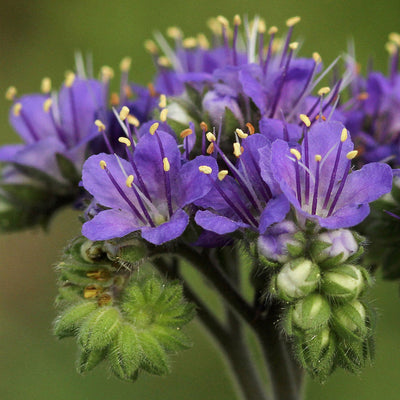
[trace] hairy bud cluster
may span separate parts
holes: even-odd
[[[353,372],[359,371],[372,356],[373,352],[372,346],[373,312],[361,298],[367,287],[371,285],[372,281],[368,272],[355,262],[362,252],[361,238],[354,236],[349,230],[342,229],[314,235],[307,234],[302,249],[297,251],[300,257],[293,257],[283,264],[274,265],[269,291],[275,297],[286,303],[286,310],[284,320],[284,329],[292,339],[296,356],[304,368],[312,375],[323,382],[336,367],[342,367]]]
[[[139,279],[134,272],[134,262],[136,258],[136,265],[144,255],[142,250],[131,246],[122,250],[101,242],[92,242],[82,238],[77,238],[66,251],[64,259],[57,267],[60,277],[60,290],[57,302],[62,310],[54,325],[54,332],[60,338],[75,336],[81,353],[78,363],[78,372],[83,373],[91,370],[102,361],[107,359],[114,374],[124,380],[135,381],[141,371],[159,375],[167,374],[170,369],[168,354],[191,347],[191,342],[180,329],[194,317],[194,307],[184,300],[182,286],[177,282],[165,282],[154,276],[149,277],[142,272]],[[122,253],[124,257],[124,262],[119,258]]]

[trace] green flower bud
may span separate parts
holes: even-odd
[[[99,308],[88,316],[82,324],[79,330],[78,339],[84,350],[98,350],[107,347],[118,333],[121,327],[121,314],[116,308],[107,306]]]
[[[73,305],[68,308],[55,320],[54,327],[54,334],[60,338],[62,338],[70,336],[74,336],[81,325],[88,315],[95,311],[98,307],[96,303],[87,301],[83,301]]]
[[[304,297],[312,292],[317,288],[320,278],[320,272],[318,266],[311,261],[304,258],[299,258],[297,259],[286,263],[276,277],[275,285],[277,296],[284,300],[289,301]]]
[[[338,334],[349,339],[354,339],[359,340],[365,338],[368,332],[368,329],[366,323],[366,310],[363,304],[357,300],[353,300],[352,302],[346,303],[340,306],[333,309],[333,317],[334,327]]]
[[[362,291],[365,285],[362,271],[357,266],[346,264],[348,265],[342,265],[328,271],[323,274],[322,284],[321,288],[325,295],[332,297],[336,300],[349,301],[356,299]]]
[[[89,240],[85,240],[81,245],[80,250],[80,254],[83,260],[87,261],[85,262],[93,263],[103,258],[104,256],[104,251],[103,249],[102,242],[94,242]]]
[[[109,359],[113,372],[121,379],[129,381],[133,381],[137,379],[139,369],[143,356],[143,352],[138,339],[138,334],[132,325],[128,324],[123,324],[110,349],[109,355]]]
[[[308,330],[319,329],[328,322],[331,313],[329,303],[324,297],[319,294],[312,294],[296,302],[294,306],[292,306],[292,323],[299,328],[303,330]]]

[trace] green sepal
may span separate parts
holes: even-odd
[[[54,334],[60,338],[64,338],[70,336],[75,336],[78,330],[84,321],[90,314],[95,312],[98,307],[97,303],[90,301],[81,301],[80,303],[72,305],[68,308],[55,320],[54,327]]]
[[[172,353],[182,350],[188,349],[192,347],[192,341],[178,328],[173,328],[154,325],[151,329],[151,333],[167,352]]]
[[[195,88],[194,86],[187,83],[185,83],[185,91],[189,98],[191,102],[198,110],[202,110],[202,93]]]
[[[110,348],[109,357],[108,357],[113,373],[121,379],[134,382],[138,376],[138,371],[143,358],[143,352],[138,339],[138,334],[132,325],[124,323],[121,327]]]
[[[227,132],[235,132],[235,131],[239,126],[240,128],[240,123],[232,111],[227,107],[225,107],[225,111],[223,119],[224,131]]]
[[[154,336],[149,332],[142,331],[139,337],[139,341],[143,351],[143,359],[141,364],[141,368],[147,372],[156,375],[165,375],[170,372],[170,368],[166,352]]]
[[[347,342],[349,341],[342,341],[338,343],[336,355],[336,362],[343,368],[351,372],[356,374],[360,372],[365,365],[364,349],[364,345],[363,341]]]
[[[122,318],[120,312],[116,308],[109,306],[99,308],[88,316],[81,325],[79,330],[78,337],[79,342],[85,350],[98,350],[107,347],[118,333],[121,327]]]
[[[315,240],[311,242],[310,251],[310,255],[314,262],[319,263],[321,259],[321,254],[323,251],[331,246],[331,244],[320,240]]]
[[[136,268],[144,263],[147,259],[147,249],[145,245],[137,240],[137,244],[128,246],[124,246],[119,249],[118,253],[118,257],[123,263],[127,263],[133,267]]]
[[[76,168],[76,167],[72,161],[60,153],[56,153],[55,157],[56,159],[57,165],[62,177],[73,185],[78,185],[81,178],[80,174]]]
[[[55,300],[55,303],[56,307],[61,307],[64,305],[73,304],[82,301],[82,288],[67,283],[59,288],[58,290],[58,294]]]
[[[77,372],[81,374],[85,374],[93,369],[102,361],[106,358],[107,354],[107,348],[96,350],[91,350],[81,349],[79,357],[77,361]]]
[[[296,258],[301,256],[304,255],[304,247],[302,246],[295,245],[288,243],[286,246],[287,250],[289,254],[292,258]]]

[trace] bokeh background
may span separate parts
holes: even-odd
[[[204,0],[197,2],[182,0],[113,1],[95,0],[65,1],[43,0],[34,1],[16,0],[1,0],[0,5],[0,92],[4,92],[9,85],[15,85],[21,93],[38,91],[42,77],[50,76],[56,86],[61,83],[65,70],[74,67],[73,55],[76,50],[93,53],[95,70],[104,64],[117,68],[121,57],[128,55],[133,59],[131,78],[145,85],[151,78],[154,71],[142,43],[157,30],[164,32],[169,25],[179,25],[187,35],[206,30],[205,22],[209,17],[222,14],[231,19],[235,13],[263,16],[269,26],[273,24],[283,28],[286,18],[301,14],[302,22],[296,29],[296,36],[306,39],[301,53],[306,56],[318,50],[327,64],[345,50],[349,39],[354,38],[358,58],[363,67],[372,54],[377,69],[386,70],[387,58],[384,48],[388,32],[400,30],[400,1],[331,0],[273,0],[267,1],[231,0]],[[0,236],[0,396],[1,400],[40,399],[68,400],[123,399],[161,399],[222,400],[233,399],[234,395],[224,363],[206,334],[196,322],[188,329],[195,343],[194,348],[175,357],[173,374],[166,378],[144,376],[135,384],[123,383],[110,376],[106,368],[98,368],[86,377],[78,376],[74,369],[76,347],[73,340],[58,341],[51,335],[51,324],[54,317],[53,300],[56,293],[55,278],[52,268],[66,242],[80,231],[76,213],[66,210],[58,213],[46,233],[39,230]],[[337,371],[324,386],[310,380],[307,384],[307,399],[383,399],[394,400],[400,399],[400,302],[397,284],[384,282],[378,279],[372,295],[380,314],[377,341],[377,358],[373,367],[368,367],[360,377]],[[0,102],[0,145],[18,140],[8,123],[9,104],[2,98]]]

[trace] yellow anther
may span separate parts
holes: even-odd
[[[220,16],[217,17],[217,20],[223,27],[228,28],[229,26],[229,21],[225,17],[220,15]]]
[[[103,290],[100,286],[94,285],[88,285],[84,290],[83,295],[85,299],[88,299],[97,297]]]
[[[277,38],[273,41],[272,48],[272,53],[276,53],[277,52],[282,48],[283,44],[283,40],[281,38]]]
[[[249,122],[247,123],[246,124],[247,129],[248,128],[250,136],[251,134],[252,136],[255,132],[255,129],[253,125]]]
[[[244,139],[248,137],[248,134],[244,133],[242,129],[238,128],[235,130],[236,134],[240,137],[238,138]]]
[[[222,170],[221,171],[220,170],[218,174],[218,178],[221,182],[228,174],[228,170]]]
[[[292,148],[291,150],[290,148],[290,153],[295,156],[298,161],[301,159],[301,153],[296,149]]]
[[[214,142],[216,141],[216,137],[213,133],[209,132],[206,135],[207,140],[210,142]]]
[[[134,116],[132,115],[128,115],[127,118],[128,123],[131,125],[136,126],[134,127],[139,127],[140,123],[138,119]]]
[[[266,31],[266,25],[264,20],[262,19],[260,19],[258,23],[258,32],[262,34],[264,34]]]
[[[297,42],[293,42],[289,44],[289,48],[292,50],[296,50],[298,47],[299,43]]]
[[[207,148],[206,150],[207,154],[212,154],[214,151],[214,142],[211,142]]]
[[[322,59],[319,53],[318,52],[314,52],[312,55],[312,57],[316,64],[317,62],[317,64],[321,63]]]
[[[208,166],[200,166],[199,169],[199,171],[207,175],[211,174],[212,172],[212,168]]]
[[[182,43],[183,47],[188,48],[193,48],[197,47],[197,39],[193,37],[187,37],[189,38],[185,38]]]
[[[163,67],[170,67],[171,65],[171,63],[169,59],[165,56],[160,56],[157,61],[158,65],[162,66]]]
[[[200,34],[197,34],[197,41],[200,48],[205,50],[209,49],[210,45],[208,40],[206,36],[202,33],[198,33]]]
[[[160,115],[160,121],[162,122],[166,122],[168,113],[168,109],[166,108],[165,108],[161,110]]]
[[[120,65],[120,70],[123,72],[128,72],[130,70],[131,66],[132,59],[129,57],[125,57],[121,60]]]
[[[130,112],[129,108],[127,106],[123,106],[121,110],[120,111],[119,116],[122,121],[124,121],[126,119]]]
[[[297,16],[289,18],[286,22],[286,26],[288,27],[291,27],[300,22],[301,18],[302,17]]]
[[[153,135],[154,135],[159,126],[159,124],[160,123],[156,122],[152,124],[149,130],[150,134]]]
[[[392,42],[388,42],[387,44],[386,42],[385,48],[388,52],[391,55],[395,54],[397,50],[397,46],[393,43]]]
[[[357,99],[363,101],[368,99],[369,98],[369,94],[366,92],[361,92],[357,97]]]
[[[91,271],[87,272],[86,275],[88,278],[93,279],[100,281],[105,281],[109,279],[110,279],[110,274],[107,270],[103,269],[98,269],[100,270]]]
[[[104,82],[108,82],[110,80],[114,77],[114,71],[111,67],[104,65],[106,66],[102,66],[100,72],[102,81]]]
[[[391,41],[399,47],[400,47],[400,34],[395,32],[393,32],[389,34],[389,40]]]
[[[311,123],[311,122],[308,116],[304,114],[300,114],[300,116],[299,117],[302,122],[308,127],[310,127]]]
[[[185,129],[180,133],[180,138],[185,138],[193,133],[193,131],[189,128]]]
[[[52,104],[52,100],[53,99],[49,98],[45,100],[43,104],[43,109],[46,113],[49,112],[50,108]]]
[[[167,104],[167,99],[165,94],[161,94],[160,97],[159,104],[158,104],[160,108],[166,108]]]
[[[329,93],[331,89],[328,87],[322,87],[322,88],[317,91],[319,92],[317,92],[319,96],[323,96],[328,94]]]
[[[126,186],[130,188],[132,187],[132,184],[134,180],[134,176],[133,175],[129,175],[126,179]]]
[[[346,128],[343,128],[342,132],[341,133],[341,142],[345,142],[346,141],[348,136],[348,132]]]
[[[206,123],[203,121],[200,123],[200,128],[204,131],[208,131],[208,127]]]
[[[316,162],[320,162],[322,160],[322,156],[318,154],[316,155],[315,156],[315,160]]]
[[[100,132],[105,131],[106,127],[102,121],[98,119],[94,122],[95,124],[98,128],[98,132]]]
[[[167,36],[171,38],[176,40],[181,38],[182,37],[182,33],[180,29],[179,28],[175,26],[170,26],[172,27],[167,28]]]
[[[20,103],[16,103],[13,107],[13,114],[16,116],[20,116],[20,115],[22,108],[22,104]]]
[[[102,307],[112,302],[112,296],[110,294],[106,293],[105,293],[100,296],[99,297],[97,301],[98,306]]]
[[[110,101],[111,105],[115,106],[119,104],[120,103],[120,99],[118,94],[114,92],[112,94],[111,92]]]
[[[221,33],[221,25],[216,18],[210,18],[207,22],[207,24],[209,28],[213,33],[215,35],[220,35]]]
[[[106,162],[103,160],[102,159],[99,163],[100,167],[104,170],[107,166]]]
[[[167,157],[164,157],[163,160],[163,168],[165,172],[168,172],[170,169],[170,165],[169,161]]]
[[[268,33],[269,35],[276,34],[278,32],[278,28],[275,26],[273,26],[269,28]]]
[[[242,153],[242,149],[241,148],[240,143],[236,142],[234,143],[233,144],[233,153],[236,157],[240,157]]]
[[[13,86],[10,86],[7,90],[5,96],[6,99],[11,101],[14,100],[15,97],[17,93],[17,89]]]
[[[75,80],[75,74],[72,72],[67,72],[66,75],[65,82],[65,86],[67,87],[71,87],[73,84]]]
[[[155,55],[158,54],[159,50],[158,46],[157,45],[153,40],[149,39],[145,41],[144,44],[145,49],[151,54]]]
[[[347,159],[352,160],[358,155],[358,151],[357,150],[353,150],[353,151],[348,152],[346,156]]]
[[[119,142],[124,144],[128,147],[130,147],[132,143],[131,142],[127,137],[122,137],[124,136],[118,138],[118,140]]]
[[[41,84],[41,92],[47,94],[51,92],[52,85],[51,80],[50,78],[46,77],[42,79]]]
[[[240,26],[242,22],[241,19],[240,15],[236,14],[233,19],[233,21],[234,25],[239,26]]]

